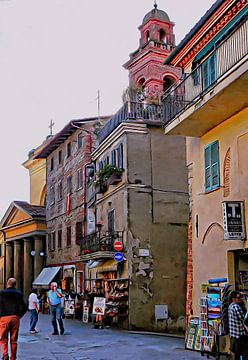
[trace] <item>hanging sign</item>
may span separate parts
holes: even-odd
[[[222,202],[223,212],[224,237],[225,240],[244,240],[246,236],[245,236],[244,213],[244,206],[243,202],[239,201],[234,201],[230,202]]]

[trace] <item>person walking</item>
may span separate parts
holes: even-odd
[[[62,317],[62,305],[61,307],[62,292],[60,288],[59,290],[56,282],[52,282],[50,286],[50,289],[48,293],[48,300],[50,308],[51,320],[52,325],[54,330],[52,334],[53,335],[58,335],[59,333],[58,334],[57,319],[59,324],[60,330],[60,335],[64,334],[64,327]]]
[[[39,301],[37,295],[37,289],[32,289],[28,299],[28,309],[30,313],[30,330],[29,328],[30,334],[34,334],[38,333],[38,330],[35,328],[38,321],[39,307]]]
[[[230,295],[230,300],[231,302],[228,309],[229,329],[231,344],[230,350],[235,354],[234,360],[240,360],[242,356],[242,360],[248,360],[248,355],[245,349],[248,339],[246,335],[245,324],[244,326],[245,310],[242,304],[242,294],[237,291],[232,291]]]
[[[15,289],[16,285],[16,278],[9,278],[7,281],[7,289],[1,290],[0,293],[0,342],[3,360],[15,360],[17,353],[17,345],[19,328],[20,322],[20,318],[22,318],[26,311],[26,307],[24,301],[22,293]],[[8,350],[8,337],[10,337],[10,344],[11,354],[9,359]]]

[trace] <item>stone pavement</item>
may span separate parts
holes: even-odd
[[[91,323],[85,324],[77,320],[65,320],[65,335],[51,336],[52,329],[50,323],[49,316],[40,314],[37,328],[40,332],[34,335],[30,335],[28,331],[29,316],[27,313],[21,321],[21,325],[18,348],[17,360],[110,360],[114,359],[123,360],[129,360],[133,359],[138,360],[193,360],[202,358],[200,354],[193,352],[184,350],[184,339],[163,336],[138,334],[131,333],[126,331],[108,328],[103,330],[93,329]]]

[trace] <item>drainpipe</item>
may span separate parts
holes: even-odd
[[[6,286],[6,234],[4,230],[0,229],[0,233],[1,232],[3,233],[4,243],[4,268],[3,281],[4,289]]]

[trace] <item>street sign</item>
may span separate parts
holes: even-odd
[[[123,253],[119,252],[116,252],[114,255],[114,259],[116,262],[120,262],[123,261],[124,257]]]
[[[224,235],[224,240],[243,240],[246,238],[245,231],[244,210],[244,206],[243,202],[239,201],[232,201],[228,202],[222,202],[223,212]]]
[[[114,249],[118,252],[122,250],[123,249],[123,245],[121,241],[117,240],[114,242]]]

